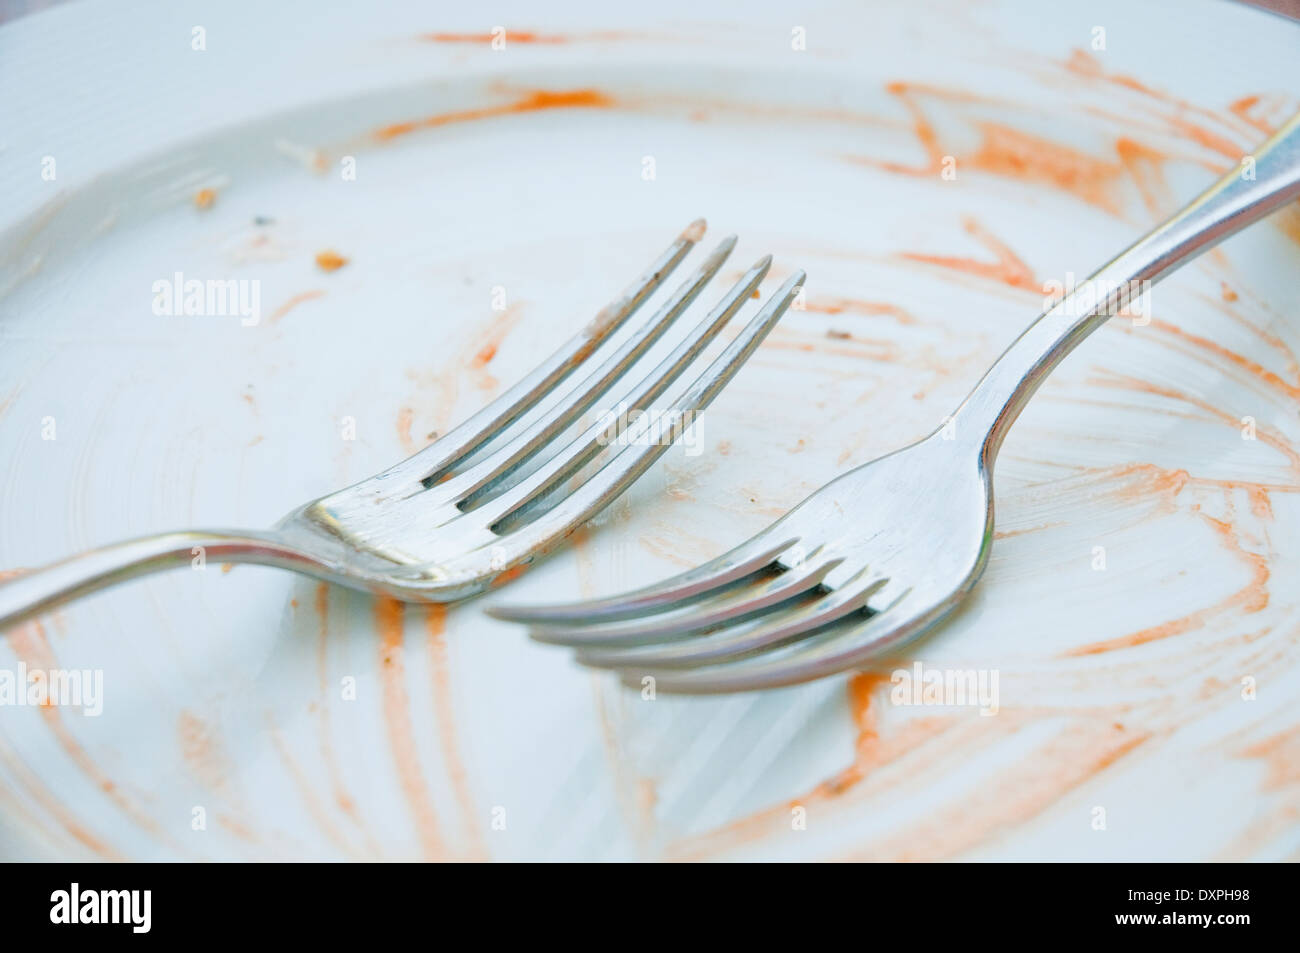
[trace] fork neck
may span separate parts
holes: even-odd
[[[204,570],[208,564],[247,563],[276,566],[323,576],[331,567],[287,544],[277,534],[252,531],[217,531],[187,530],[140,537],[90,550],[64,560],[23,573],[0,583],[0,632],[52,608],[123,581],[147,574],[185,566]]]
[[[1017,338],[990,369],[954,414],[954,425],[964,432],[981,435],[981,451],[985,465],[991,468],[1005,435],[1031,396],[1062,359],[1111,316],[1123,312],[1138,326],[1149,323],[1149,301],[1144,296],[1150,286],[1215,244],[1300,196],[1300,118],[1298,114],[1282,126],[1270,139],[1169,220],[1154,229],[1056,302]]]

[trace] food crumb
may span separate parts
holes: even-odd
[[[211,208],[215,202],[217,193],[215,189],[211,188],[203,188],[196,193],[193,200],[196,207],[201,210],[205,210]]]
[[[343,267],[348,263],[348,259],[331,250],[327,250],[319,253],[315,256],[315,261],[318,267],[327,272],[333,272]]]
[[[827,337],[834,340],[848,340],[852,338],[851,332],[835,329],[829,329],[826,333]]]
[[[1221,282],[1221,289],[1222,297],[1225,302],[1233,302],[1238,300],[1238,294],[1225,283],[1227,282]]]
[[[223,574],[229,573],[234,567],[234,563],[223,563],[221,566],[221,570]]]

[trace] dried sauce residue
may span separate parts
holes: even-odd
[[[440,44],[489,45],[499,38],[507,47],[511,44],[552,46],[583,42],[605,43],[640,38],[640,34],[623,31],[596,31],[569,34],[553,33],[541,33],[530,30],[514,30],[504,29],[497,32],[460,33],[456,32],[437,32],[420,35],[419,40]]]
[[[477,820],[481,813],[476,807],[456,729],[455,706],[452,691],[449,655],[447,649],[445,628],[447,608],[444,604],[433,604],[426,608],[426,627],[433,677],[433,700],[442,756],[455,798],[471,843],[471,858],[476,859],[487,859],[488,852],[482,829]]]
[[[371,856],[380,856],[380,849],[364,822],[355,799],[348,789],[331,740],[330,708],[325,702],[330,693],[330,683],[328,675],[328,650],[330,638],[329,607],[330,587],[328,583],[321,582],[316,586],[314,604],[318,620],[317,663],[321,703],[317,709],[319,716],[321,757],[326,767],[335,803],[361,833]]]
[[[1261,852],[1275,850],[1287,841],[1294,831],[1295,818],[1300,815],[1300,725],[1293,724],[1261,740],[1250,743],[1234,753],[1239,757],[1261,761],[1265,773],[1259,785],[1260,798],[1255,810],[1250,813],[1250,822],[1227,849],[1221,851],[1215,860],[1242,860],[1255,858]],[[1296,859],[1293,851],[1287,859]],[[1275,725],[1270,720],[1269,729]]]
[[[802,310],[827,315],[857,314],[869,316],[886,316],[894,318],[899,324],[906,325],[916,324],[916,319],[904,309],[892,303],[851,298],[837,297],[839,298],[810,299],[804,303]]]
[[[977,170],[1004,177],[1047,186],[1071,193],[1088,203],[1115,214],[1119,212],[1119,203],[1114,194],[1114,185],[1121,172],[1121,164],[1104,159],[1031,135],[1001,124],[986,122],[978,125],[984,139],[968,163]]]
[[[814,794],[838,794],[848,790],[860,782],[872,765],[878,761],[881,749],[877,723],[877,706],[872,697],[890,681],[889,674],[873,672],[863,672],[855,675],[848,681],[847,690],[850,715],[857,732],[854,763],[838,775],[824,783]]]
[[[1261,99],[1260,95],[1249,95],[1236,100],[1229,105],[1228,110],[1244,122],[1267,134],[1272,134],[1276,128],[1269,122],[1254,115],[1255,108],[1259,106]]]
[[[407,405],[399,409],[396,426],[399,442],[406,453],[414,453],[418,448],[411,436],[411,430],[415,410]]]
[[[78,740],[56,704],[41,704],[39,710],[45,724],[67,756],[94,787],[104,794],[117,809],[139,828],[173,849],[187,853],[152,816],[146,808],[136,804],[96,762]],[[33,669],[56,671],[60,669],[44,627],[38,622],[29,622],[8,632],[5,640],[15,655]],[[104,856],[112,850],[95,839],[82,836],[80,827],[69,817],[61,820],[65,829],[90,849]],[[0,577],[17,574],[3,573]]]
[[[398,780],[412,813],[423,855],[427,859],[438,859],[446,854],[433,807],[432,797],[419,760],[403,661],[405,612],[403,602],[387,597],[378,597],[375,601],[375,627],[380,638],[383,711]]]
[[[1248,551],[1242,547],[1236,531],[1230,523],[1198,513],[1214,531],[1226,549],[1238,556],[1251,567],[1252,577],[1243,587],[1217,603],[1172,620],[1119,637],[1077,647],[1064,653],[1066,657],[1093,655],[1137,646],[1171,637],[1202,628],[1212,619],[1227,614],[1234,615],[1256,613],[1266,608],[1269,602],[1268,582],[1271,574],[1267,558],[1261,554]]]
[[[1286,237],[1296,244],[1300,246],[1300,203],[1293,203],[1274,213],[1270,218],[1283,233]]]
[[[1261,741],[1249,746],[1242,751],[1243,756],[1262,760],[1266,764],[1267,772],[1261,786],[1262,791],[1274,791],[1300,783],[1300,726],[1294,725],[1289,728]]]
[[[317,289],[313,289],[293,296],[278,307],[268,316],[268,323],[273,324],[277,322],[300,304],[323,297],[327,292]]]
[[[308,812],[317,826],[338,851],[355,858],[359,856],[338,827],[318,796],[315,783],[301,767],[273,722],[268,718],[267,734]]]
[[[1289,383],[1275,373],[1243,355],[1229,349],[1209,338],[1186,331],[1177,325],[1160,319],[1151,319],[1150,327],[1174,337],[1241,371],[1266,387],[1277,391],[1291,401],[1300,401],[1300,387]]]
[[[475,385],[481,390],[490,391],[499,387],[499,381],[488,371],[488,365],[496,356],[501,345],[524,315],[523,302],[516,301],[510,304],[504,312],[494,312],[490,323],[443,365],[450,370],[437,373],[408,371],[406,375],[422,386],[436,390],[436,399],[421,398],[416,406],[431,408],[425,412],[433,415],[433,430],[427,439],[435,440],[437,432],[445,432],[452,422],[451,416],[460,392],[461,375],[467,370],[473,374]]]
[[[1239,162],[1242,157],[1242,149],[1235,142],[1196,123],[1175,117],[1169,117],[1167,122],[1188,139],[1209,150],[1215,152],[1234,163]]]
[[[775,831],[789,828],[791,809],[800,807],[810,810],[833,802],[857,787],[875,771],[914,751],[919,745],[943,732],[948,721],[938,718],[916,718],[887,741],[881,738],[878,721],[880,703],[877,697],[890,682],[890,674],[882,672],[862,672],[851,677],[847,689],[849,712],[856,730],[854,754],[850,765],[805,794],[743,818],[703,835],[689,838],[675,845],[670,852],[671,859],[698,859],[715,855],[718,851],[742,846],[747,843],[770,836]]]
[[[927,155],[926,163],[918,166],[857,156],[849,157],[852,162],[912,176],[937,176],[943,170],[946,156],[961,153],[960,165],[997,176],[1044,185],[1068,192],[1113,214],[1118,214],[1120,202],[1113,189],[1124,171],[1119,161],[1099,157],[1026,133],[1004,124],[987,121],[972,121],[983,140],[973,153],[945,145],[921,104],[922,98],[937,98],[947,102],[967,105],[981,102],[969,94],[926,85],[895,82],[886,87],[887,92],[899,99],[912,118],[914,134]]]
[[[1112,373],[1101,373],[1089,379],[1090,385],[1128,390],[1161,397],[1195,407],[1208,417],[1235,429],[1240,427],[1241,421],[1234,415],[1225,411],[1214,403],[1203,398],[1167,385],[1157,385],[1137,377]],[[1256,439],[1285,456],[1293,469],[1300,472],[1300,448],[1295,447],[1286,437],[1260,424],[1255,428]]]
[[[5,757],[5,763],[33,798],[49,812],[62,830],[90,852],[105,860],[120,861],[125,859],[117,850],[83,825],[72,811],[65,806],[54,791],[47,789],[42,777],[30,772],[21,758]],[[28,622],[9,631],[4,638],[18,658],[33,668],[48,670],[56,669],[45,631],[40,622]],[[89,766],[92,771],[91,778],[106,794],[115,794],[115,786],[89,764],[87,755],[61,722],[57,708],[44,706],[40,710],[48,726],[55,732],[62,747],[80,767]],[[0,571],[0,580],[20,575],[22,571]],[[7,756],[10,752],[1,736],[0,743]]]
[[[1116,73],[1107,73],[1099,59],[1085,50],[1075,49],[1064,64],[1066,70],[1075,77],[1119,87],[1171,108],[1169,112],[1162,117],[1171,130],[1190,140],[1235,162],[1240,159],[1243,150],[1225,135],[1210,128],[1202,123],[1189,120],[1187,116],[1200,116],[1203,122],[1228,128],[1223,116],[1203,107],[1160,91],[1129,75]],[[1249,117],[1248,112],[1258,101],[1258,97],[1246,97],[1228,106],[1228,113],[1262,131],[1272,131]]]
[[[325,250],[315,255],[315,263],[322,271],[329,272],[333,272],[338,270],[347,265],[349,260],[332,250]]]
[[[898,100],[911,118],[913,134],[926,156],[924,163],[910,164],[849,155],[849,161],[894,173],[920,177],[938,176],[954,158],[961,170],[972,170],[1066,192],[1110,214],[1119,215],[1124,204],[1118,188],[1128,174],[1141,192],[1146,206],[1162,219],[1173,205],[1155,194],[1164,192],[1159,165],[1169,157],[1123,134],[1115,140],[1113,155],[1098,155],[1037,136],[1001,122],[989,121],[972,114],[975,107],[1001,105],[966,92],[917,83],[891,82],[885,91]],[[1233,135],[1235,128],[1220,115],[1153,90],[1130,76],[1105,74],[1097,60],[1082,51],[1077,51],[1065,66],[1072,74],[1118,86],[1171,107],[1162,120],[1169,133],[1235,164],[1247,150]],[[962,147],[942,136],[925,107],[927,99],[955,107],[980,138],[974,149]],[[1251,116],[1249,110],[1258,104],[1258,97],[1248,97],[1233,104],[1229,112],[1260,131],[1269,131],[1269,124]],[[1221,162],[1203,162],[1212,169],[1222,169]]]
[[[1112,767],[1150,738],[1149,734],[1123,730],[1120,726],[1086,721],[1069,727],[1021,759],[1019,770],[1001,773],[962,802],[930,815],[885,839],[850,853],[840,860],[885,860],[919,862],[947,859],[985,843],[1000,834],[1020,828],[1074,790]]]
[[[240,797],[235,782],[237,772],[234,762],[221,744],[218,736],[206,722],[190,711],[182,710],[178,720],[178,732],[182,757],[198,781],[238,811],[238,816],[227,811],[214,816],[218,824],[237,838],[251,844],[258,842],[257,835],[239,818],[253,816],[254,812],[250,810]]]
[[[494,40],[501,39],[508,43],[535,45],[557,45],[571,42],[570,37],[562,34],[542,34],[531,31],[521,31],[505,30],[498,33],[467,33],[435,32],[421,35],[420,39],[430,42],[448,44],[490,45]]]
[[[1127,89],[1167,108],[1161,119],[1173,134],[1225,159],[1228,165],[1235,165],[1250,151],[1252,139],[1242,128],[1270,135],[1276,131],[1277,125],[1260,115],[1262,104],[1265,111],[1285,117],[1294,111],[1294,103],[1274,94],[1265,106],[1261,95],[1248,95],[1229,103],[1224,114],[1153,89],[1130,76],[1106,73],[1099,59],[1085,51],[1075,49],[1064,68],[1073,75]],[[1294,204],[1269,218],[1292,240],[1300,245],[1300,204]],[[1162,219],[1172,207],[1172,203],[1154,204],[1144,188],[1144,201]],[[1224,162],[1205,163],[1218,172],[1225,167]],[[1120,146],[1127,142],[1131,152],[1132,141],[1120,139]],[[1210,255],[1221,256],[1222,252],[1216,249]],[[1199,117],[1199,121],[1192,121],[1189,116]],[[1148,150],[1148,159],[1154,154]],[[1140,189],[1144,184],[1137,180]]]
[[[1138,191],[1144,206],[1154,219],[1164,219],[1178,204],[1165,181],[1163,166],[1168,157],[1156,150],[1127,137],[1119,137],[1116,142],[1116,151],[1129,177]]]
[[[840,336],[829,334],[811,334],[792,328],[782,328],[778,326],[764,343],[764,347],[770,351],[794,351],[837,356],[855,360],[885,363],[897,363],[905,356],[897,342],[887,339],[848,335]],[[838,341],[843,343],[826,343]]]
[[[963,219],[964,230],[995,255],[995,260],[991,262],[967,257],[942,256],[912,252],[900,252],[900,257],[908,260],[937,266],[1000,282],[1012,287],[1042,293],[1044,284],[1035,278],[1029,266],[1006,245],[971,218]]]
[[[583,108],[592,109],[612,108],[615,104],[612,98],[595,89],[579,89],[567,91],[536,90],[514,101],[498,105],[443,113],[415,120],[388,125],[375,131],[372,137],[381,142],[387,142],[415,132],[454,124],[555,109]]]
[[[488,366],[496,357],[501,345],[524,315],[520,302],[515,302],[507,307],[505,311],[498,314],[488,326],[471,344],[471,355],[468,361],[469,369],[475,374],[477,386],[483,390],[492,390],[499,386],[499,382],[488,370]]]

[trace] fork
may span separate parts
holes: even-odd
[[[496,617],[527,624],[534,639],[575,648],[581,664],[616,670],[627,685],[679,693],[714,693],[779,687],[851,670],[932,630],[971,592],[987,564],[994,528],[992,477],[995,460],[1006,433],[1038,386],[1071,350],[1149,286],[1210,247],[1300,195],[1300,116],[1295,116],[1253,154],[1253,162],[1231,172],[1048,309],[1011,344],[942,427],[917,442],[839,476],[758,535],[716,559],[666,581],[614,597],[562,605],[500,606],[487,610]]]
[[[691,223],[642,275],[576,335],[520,381],[425,449],[371,478],[295,509],[270,531],[190,530],[153,535],[94,549],[0,584],[0,630],[67,601],[142,574],[214,560],[275,566],[405,601],[444,602],[465,598],[512,577],[607,505],[652,465],[739,370],[797,296],[805,274],[797,270],[664,413],[654,415],[655,403],[752,296],[770,269],[771,255],[758,260],[654,368],[622,391],[619,415],[607,414],[566,441],[568,432],[668,330],[722,267],[736,243],[735,235],[724,239],[646,322],[615,349],[611,337],[665,281],[704,234],[703,219]],[[590,371],[561,394],[558,386],[581,367]]]

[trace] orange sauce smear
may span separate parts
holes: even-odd
[[[972,219],[968,218],[963,221],[964,228],[974,239],[994,253],[995,260],[990,262],[967,257],[942,256],[910,252],[901,253],[901,257],[909,260],[938,266],[997,281],[1012,287],[1042,293],[1044,284],[1035,278],[1029,266],[1006,245]]]
[[[372,137],[381,142],[387,142],[415,132],[454,124],[498,117],[567,108],[585,108],[600,109],[611,108],[616,104],[612,98],[595,89],[578,89],[567,91],[536,90],[514,101],[498,105],[438,114],[421,119],[387,125],[375,131]]]
[[[319,253],[315,256],[315,263],[322,270],[326,272],[333,272],[338,270],[348,264],[348,259],[344,257],[332,250],[326,250]]]

